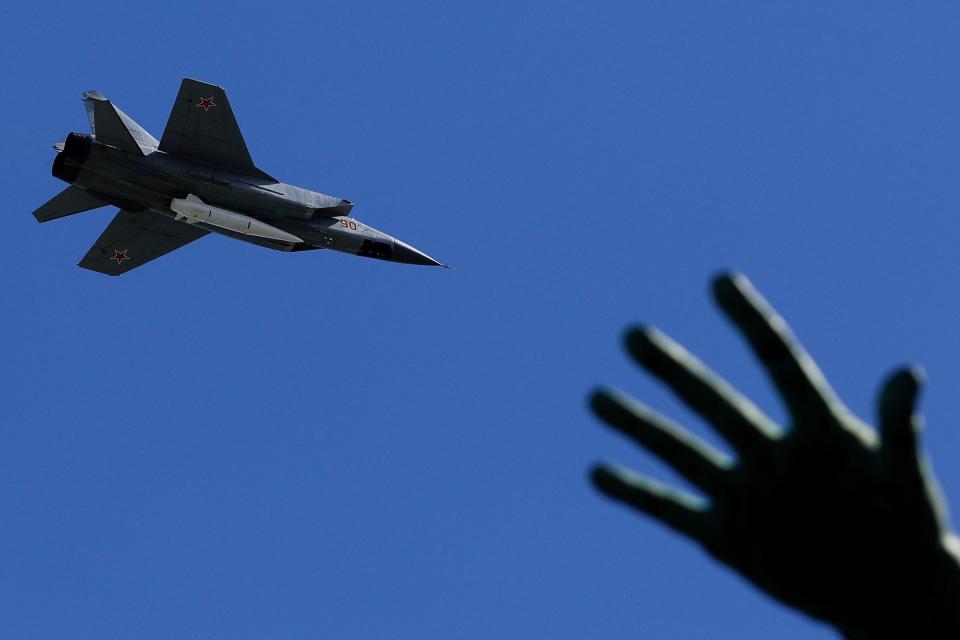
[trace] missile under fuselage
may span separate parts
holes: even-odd
[[[308,221],[298,221],[291,230],[302,235],[297,235],[246,214],[212,205],[192,193],[185,198],[173,198],[168,206],[177,220],[252,242],[286,250],[324,248],[391,261],[427,265],[442,265],[438,261],[405,243],[366,225],[357,220],[342,216],[319,216]]]
[[[240,213],[208,204],[195,195],[191,194],[184,198],[174,198],[170,204],[170,208],[175,214],[176,220],[188,223],[215,227],[236,234],[294,245],[304,243],[302,239],[294,235],[262,221]]]

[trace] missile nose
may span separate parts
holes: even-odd
[[[415,248],[399,240],[394,239],[394,246],[391,260],[397,262],[422,265],[435,266],[446,266],[429,256]]]

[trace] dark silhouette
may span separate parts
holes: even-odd
[[[630,329],[625,342],[632,357],[714,427],[738,454],[735,462],[664,417],[618,392],[599,390],[591,398],[591,408],[605,422],[664,460],[708,496],[707,502],[612,465],[598,465],[591,471],[594,484],[605,495],[654,517],[701,544],[711,554],[774,597],[836,627],[848,638],[960,638],[960,539],[953,533],[933,474],[917,443],[921,419],[913,411],[923,377],[918,369],[900,369],[885,382],[878,400],[880,434],[853,415],[839,400],[812,359],[793,337],[788,327],[742,275],[720,275],[712,285],[716,302],[742,333],[774,383],[790,414],[790,427],[784,430],[687,351],[655,328]]]

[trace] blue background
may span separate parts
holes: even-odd
[[[744,270],[785,315],[852,409],[872,420],[876,383],[896,363],[920,362],[929,374],[926,441],[954,512],[960,512],[960,437],[953,410],[960,391],[957,282],[960,8],[949,2],[750,3],[402,2],[251,3],[71,3],[8,4],[0,31],[5,96],[0,118],[5,199],[0,457],[0,631],[4,638],[493,638],[577,638],[620,635],[648,638],[830,638],[833,632],[769,600],[684,539],[599,497],[585,481],[588,463],[606,457],[679,484],[669,470],[599,426],[585,408],[586,393],[599,382],[621,386],[715,441],[712,433],[628,362],[619,341],[627,324],[649,320],[671,333],[775,415],[784,414],[762,373],[705,294],[709,275],[726,266]],[[105,209],[39,226],[29,213],[65,186],[49,176],[53,143],[87,126],[79,94],[96,87],[158,138],[183,75],[225,85],[256,163],[287,182],[352,199],[356,217],[458,267],[455,271],[391,264],[324,251],[289,255],[211,236],[117,280],[74,267],[114,213]]]

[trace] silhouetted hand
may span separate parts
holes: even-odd
[[[606,495],[650,515],[700,543],[711,554],[778,599],[837,626],[849,638],[960,638],[960,543],[952,531],[933,476],[917,442],[921,420],[913,411],[922,380],[916,369],[899,370],[886,381],[879,398],[880,435],[853,415],[838,399],[812,359],[794,339],[787,326],[741,274],[716,278],[712,289],[717,303],[742,333],[769,374],[790,413],[790,428],[781,428],[682,347],[654,328],[629,330],[625,343],[632,356],[715,428],[738,454],[735,462],[664,417],[619,392],[596,391],[591,400],[592,409],[604,421],[661,458],[707,495],[707,502],[612,465],[597,465],[592,472],[593,483]]]

